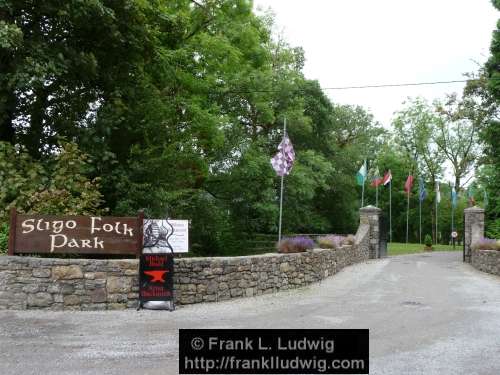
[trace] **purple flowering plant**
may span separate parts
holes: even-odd
[[[278,251],[281,253],[290,253],[303,252],[309,249],[313,249],[315,246],[315,242],[310,238],[306,236],[298,236],[292,237],[282,239],[277,245]]]

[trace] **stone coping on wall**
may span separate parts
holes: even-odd
[[[500,276],[500,250],[480,250],[472,249],[472,259],[471,264],[477,269],[481,271]]]

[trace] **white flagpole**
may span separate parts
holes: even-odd
[[[365,179],[367,178],[363,177],[362,193],[361,207],[364,207],[364,191]]]
[[[390,187],[390,202],[389,211],[390,215],[389,219],[390,229],[389,227],[390,237],[390,242],[392,242],[392,173],[391,175],[391,180],[389,181]]]
[[[454,232],[454,207],[453,200],[454,202],[453,195],[453,191],[452,189],[451,203],[452,207],[451,208],[451,231]],[[453,236],[452,239],[453,249],[455,249],[455,239]]]
[[[284,173],[281,177],[280,199],[280,203],[279,220],[279,237],[278,242],[281,241],[282,231],[282,214],[283,200],[284,180]],[[284,119],[283,137],[283,139],[286,133],[286,116]]]
[[[406,232],[406,243],[408,243],[409,231],[409,205],[410,189],[408,189],[407,194],[407,209]]]
[[[439,240],[438,233],[438,192],[439,186],[438,184],[436,189],[435,206],[435,242],[437,246]]]
[[[421,212],[422,208],[422,201],[419,193],[419,243],[422,244],[422,216]]]

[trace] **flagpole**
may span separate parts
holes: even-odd
[[[365,177],[363,177],[362,193],[361,207],[364,207],[364,193],[365,181]]]
[[[407,194],[407,209],[406,232],[406,243],[408,243],[409,231],[409,191]]]
[[[436,206],[435,219],[435,240],[436,246],[439,242],[438,231],[438,192],[436,189],[435,208]]]
[[[282,241],[281,240],[282,232],[282,216],[283,200],[284,180],[284,173],[281,177],[280,199],[280,203],[279,220],[279,237],[278,242]],[[284,119],[283,138],[285,137],[286,131],[286,116]]]
[[[406,243],[408,243],[409,231],[409,203],[410,191],[410,187],[408,187],[407,192],[407,212],[406,229]],[[409,175],[410,177],[410,174]]]
[[[420,196],[419,199],[419,243],[422,244],[422,222],[421,215],[422,201]]]
[[[390,202],[389,211],[390,215],[389,220],[390,227],[389,230],[390,238],[390,242],[392,242],[392,174],[391,176],[391,180],[389,181],[390,187]]]
[[[454,211],[453,196],[452,199],[452,205],[451,216],[452,214],[451,221],[451,230],[453,234],[454,228]],[[453,249],[455,249],[455,239],[452,235],[452,239]]]
[[[282,214],[283,198],[284,180],[284,176],[281,176],[281,181],[280,198],[280,202],[279,221],[279,238],[278,242],[281,241],[282,220]]]

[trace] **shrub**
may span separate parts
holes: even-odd
[[[476,242],[472,244],[472,248],[476,250],[500,250],[500,241],[495,240],[495,239],[482,238]]]
[[[303,252],[309,249],[314,248],[315,243],[311,238],[304,236],[294,237],[286,238],[282,240],[277,244],[278,252],[283,253],[292,253]]]
[[[431,235],[427,234],[424,239],[424,244],[428,247],[432,247],[432,239]]]
[[[42,162],[33,160],[24,149],[17,149],[8,143],[0,142],[0,195],[0,226],[8,221],[10,207],[16,207],[19,212],[28,213],[80,215],[99,214],[103,212],[101,208],[103,201],[99,188],[99,178],[92,179],[88,177],[91,169],[91,162],[86,154],[82,153],[75,144],[61,141],[59,150]]]
[[[487,222],[487,224],[485,232],[486,236],[490,238],[500,238],[500,218],[497,218],[497,219]]]
[[[329,235],[321,237],[320,237],[316,240],[320,248],[333,249],[339,248],[343,243],[343,242],[346,238],[344,236],[334,235]]]
[[[9,230],[9,226],[6,224],[4,224],[0,226],[0,254],[6,254],[7,252],[8,246]]]
[[[354,245],[355,241],[355,236],[351,234],[344,238],[344,239],[342,243],[344,245]]]

